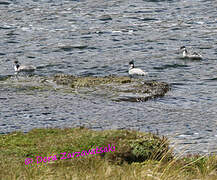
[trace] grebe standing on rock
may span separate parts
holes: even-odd
[[[139,68],[135,68],[134,65],[134,61],[133,60],[129,62],[130,68],[129,66],[129,71],[128,72],[130,76],[137,75],[143,76],[148,74],[148,73],[143,71],[143,70]]]

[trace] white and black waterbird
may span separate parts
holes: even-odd
[[[180,47],[181,51],[182,49],[183,54],[183,58],[186,58],[194,60],[201,60],[202,59],[202,55],[198,54],[200,53],[194,52],[192,53],[187,51],[187,50],[185,46]]]
[[[35,67],[31,65],[21,65],[18,61],[14,61],[14,67],[15,73],[24,72],[34,72],[36,68],[37,67]]]
[[[128,72],[130,76],[137,75],[143,76],[148,74],[148,73],[143,71],[143,70],[139,68],[135,68],[134,65],[134,61],[133,60],[129,62],[130,68],[129,66],[129,71]]]

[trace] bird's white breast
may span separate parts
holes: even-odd
[[[15,66],[14,65],[14,69],[17,73],[18,70],[19,69]]]
[[[129,69],[129,75],[146,75],[149,73],[142,71],[144,70],[142,70],[138,68],[132,68],[134,69]]]
[[[20,68],[16,68],[16,66],[14,67],[15,71],[21,72],[22,71],[31,72],[35,70],[36,68],[34,66],[28,65],[30,66],[22,65],[20,66],[18,67]]]

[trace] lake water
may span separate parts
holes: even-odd
[[[2,0],[0,4],[0,116],[0,133],[8,133],[16,130],[26,132],[33,128],[46,127],[68,127],[85,126],[96,130],[109,129],[131,129],[152,132],[168,136],[173,141],[178,152],[205,153],[212,153],[217,152],[217,17],[217,1],[209,0],[132,0],[73,0]],[[57,73],[71,74],[78,76],[86,76],[127,75],[129,60],[135,60],[135,65],[149,72],[149,76],[144,78],[168,82],[172,88],[165,97],[139,103],[109,101],[97,96],[88,98],[70,93],[50,91],[37,91],[30,93],[5,85],[4,77],[8,77],[14,74],[13,61],[18,59],[21,63],[37,65],[36,76],[41,77],[52,76]],[[183,45],[202,54],[204,59],[199,61],[183,60],[179,48]]]

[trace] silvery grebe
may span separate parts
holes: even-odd
[[[183,46],[179,48],[183,51],[183,58],[186,58],[198,60],[202,59],[202,55],[199,54],[195,52],[191,53],[187,51],[185,46]]]
[[[130,67],[129,68],[129,72],[128,70],[129,75],[142,75],[140,76],[146,75],[149,73],[145,72],[139,68],[135,68],[134,65],[134,61],[133,60],[129,62]]]
[[[14,65],[15,63],[14,68],[14,69],[16,73],[23,72],[31,72],[35,71],[36,67],[35,67],[31,65],[19,65],[21,64],[17,61],[14,61]]]

